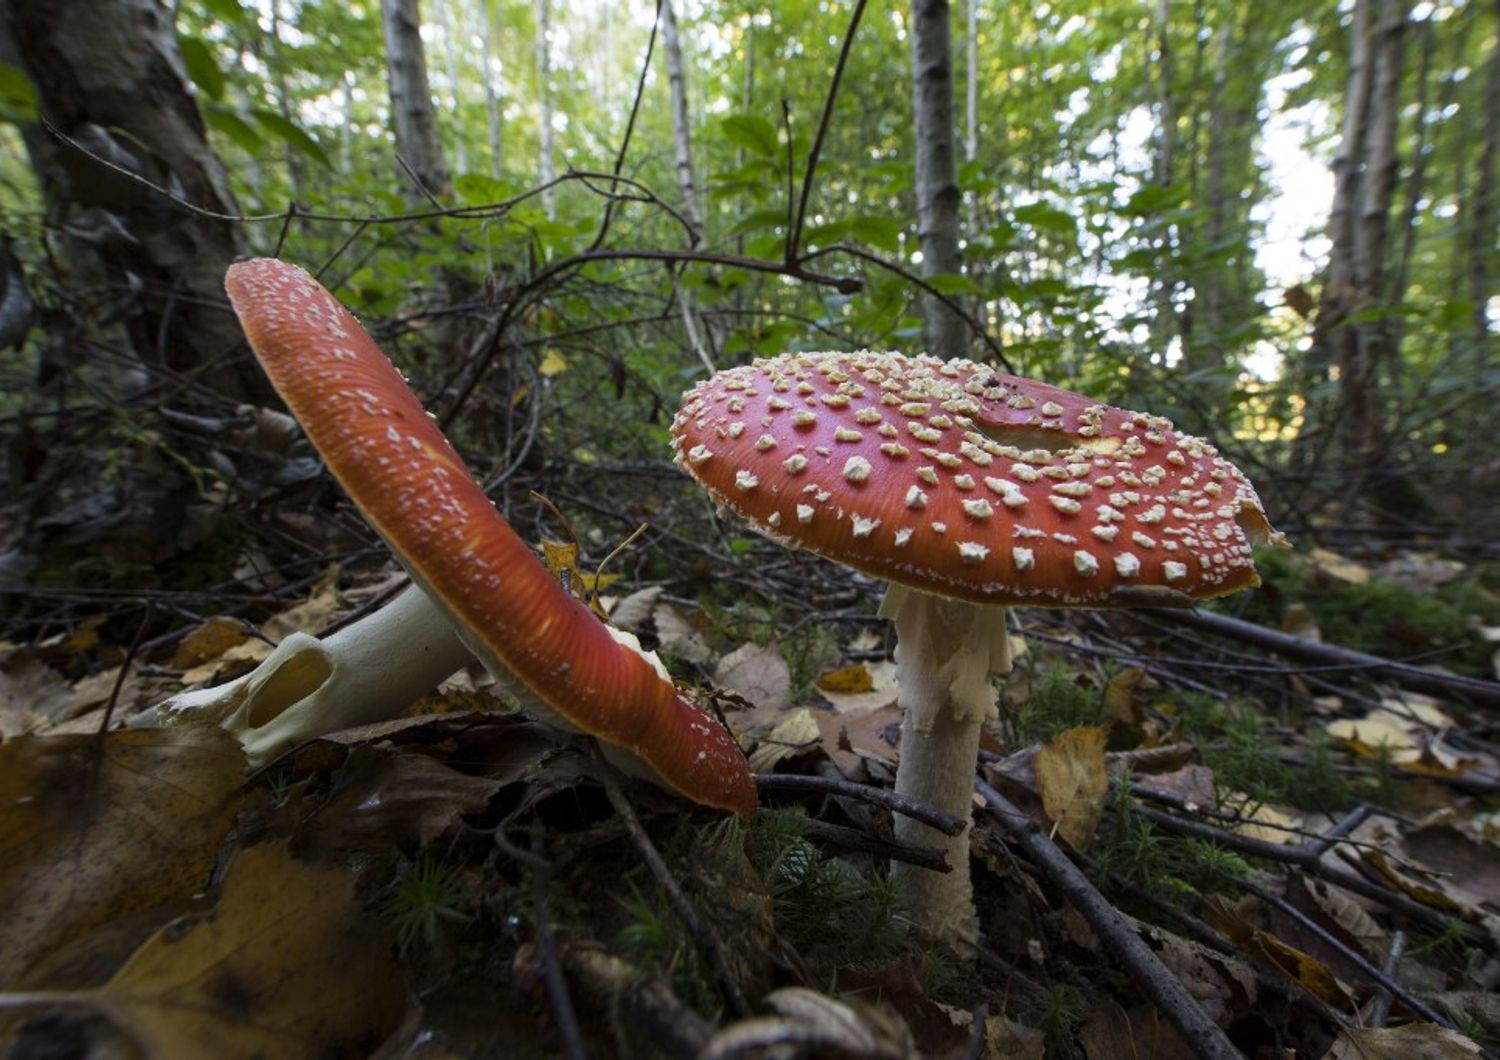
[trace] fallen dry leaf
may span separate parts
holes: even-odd
[[[652,613],[657,629],[661,653],[695,663],[707,663],[712,657],[713,653],[703,636],[678,609],[669,604],[661,603],[656,606]]]
[[[833,706],[839,714],[847,716],[881,710],[895,704],[899,697],[899,687],[896,680],[896,665],[888,661],[878,661],[866,664],[859,664],[858,669],[863,675],[833,682],[837,685],[848,683],[856,686],[846,690],[839,687],[829,687],[825,683],[831,675],[826,675],[817,685],[818,694]],[[850,667],[834,673],[842,674],[856,669]],[[858,687],[868,680],[868,687]]]
[[[1351,994],[1327,965],[1246,920],[1238,907],[1217,895],[1208,895],[1204,900],[1206,919],[1245,951],[1279,968],[1320,1000],[1337,1008],[1345,1008],[1354,1003]]]
[[[846,694],[853,693],[865,693],[871,691],[874,685],[872,677],[864,663],[855,663],[821,675],[815,684],[820,691]]]
[[[217,726],[114,731],[101,738],[93,736],[23,737],[0,745],[0,909],[0,983],[12,988],[28,984],[27,971],[48,951],[116,919],[200,891],[208,881],[218,847],[228,830],[235,807],[233,796],[243,781],[244,755],[239,742]]]
[[[385,928],[362,909],[355,897],[355,875],[345,869],[296,862],[282,845],[266,845],[245,850],[229,868],[218,905],[210,914],[169,924],[147,942],[106,986],[84,995],[132,1037],[149,1057],[211,1056],[231,1060],[273,1056],[293,1060],[369,1055],[398,1025],[405,1007],[404,989]]]
[[[171,661],[172,669],[188,670],[218,658],[225,652],[246,640],[249,634],[242,620],[226,616],[214,616],[187,634],[180,643]]]
[[[1323,548],[1313,548],[1305,554],[1318,571],[1340,581],[1350,584],[1363,584],[1369,582],[1371,575],[1369,569],[1362,565]]]
[[[1146,1005],[1139,1006],[1127,1012],[1116,1002],[1109,1000],[1094,1008],[1091,1016],[1080,1033],[1079,1040],[1087,1060],[1192,1060],[1196,1055],[1153,1007]]]
[[[341,606],[337,589],[338,568],[334,565],[313,588],[308,597],[301,602],[273,616],[260,626],[260,632],[277,644],[290,633],[299,631],[313,633],[322,629],[329,619]]]
[[[735,693],[757,707],[784,709],[791,700],[791,671],[776,649],[747,642],[720,659],[714,670],[713,680],[715,685]]]
[[[1394,1028],[1342,1028],[1337,1039],[1324,1056],[1326,1060],[1460,1060],[1481,1054],[1479,1046],[1466,1036],[1431,1023],[1413,1023]]]
[[[820,731],[811,711],[806,708],[799,708],[791,713],[767,734],[761,737],[755,749],[749,757],[750,768],[756,772],[769,772],[781,761],[814,749],[820,741]]]
[[[1102,727],[1083,726],[1067,730],[1041,749],[1036,758],[1036,775],[1043,808],[1054,823],[1055,831],[1076,850],[1085,850],[1105,809],[1109,784],[1104,752],[1106,733]]]

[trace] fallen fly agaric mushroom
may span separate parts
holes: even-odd
[[[388,608],[320,642],[307,638],[283,647],[226,692],[189,693],[155,712],[163,720],[216,714],[239,733],[257,763],[320,733],[390,717],[473,655],[520,696],[525,709],[560,727],[597,736],[613,761],[646,774],[699,803],[741,813],[753,811],[757,793],[746,761],[727,729],[677,689],[655,655],[643,652],[632,635],[607,626],[557,582],[496,509],[388,359],[349,311],[302,269],[270,258],[231,265],[225,285],[252,347],[273,384],[335,477],[409,573],[415,586]]]
[[[808,549],[890,582],[880,613],[895,621],[897,674],[904,716],[896,791],[961,817],[969,816],[981,723],[996,713],[992,676],[1011,669],[1005,606],[1096,607],[1189,603],[1256,585],[1251,545],[1276,538],[1250,482],[1204,441],[1176,433],[1166,419],[1112,408],[1050,385],[1004,374],[968,361],[863,352],[783,355],[721,372],[687,392],[672,428],[677,460],[722,504],[783,545]],[[952,871],[946,874],[897,863],[892,869],[910,890],[917,922],[932,935],[959,942],[973,933],[967,831],[955,838],[898,815],[897,839],[945,848]]]

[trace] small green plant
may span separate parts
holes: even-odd
[[[1165,834],[1157,830],[1149,820],[1134,811],[1127,783],[1117,783],[1112,790],[1111,804],[1097,836],[1094,849],[1098,871],[1151,893],[1178,896],[1190,896],[1226,889],[1234,880],[1251,875],[1254,868],[1238,854],[1210,842]]]
[[[1044,1055],[1048,1057],[1074,1057],[1080,1055],[1077,1036],[1088,1015],[1088,1003],[1080,992],[1069,985],[1054,982],[1046,984],[1040,994],[1022,1004],[1018,1009],[1017,1018],[1024,1024],[1034,1027],[1043,1034]]]
[[[1035,743],[1046,743],[1063,731],[1079,726],[1100,724],[1107,720],[1102,692],[1089,682],[1080,683],[1079,674],[1065,665],[1052,665],[1036,663],[1031,671],[1029,692],[1020,708],[1006,718],[1014,746],[1025,746]]]
[[[835,966],[878,966],[894,960],[905,951],[911,925],[898,886],[882,873],[861,870],[846,860],[825,855],[802,835],[798,813],[770,814],[766,824],[751,830],[747,836],[747,853],[762,876],[771,895],[779,934],[805,955]]]
[[[445,925],[465,923],[471,919],[470,902],[464,883],[462,866],[446,863],[432,854],[424,854],[415,861],[407,863],[399,869],[387,892],[377,905],[377,911],[396,931],[399,950],[404,953],[420,942],[429,946],[437,942]]]

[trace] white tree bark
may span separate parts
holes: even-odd
[[[490,174],[492,178],[499,179],[502,168],[502,119],[501,102],[504,92],[502,67],[494,48],[492,15],[488,0],[477,0],[483,59],[483,82],[487,121]]]
[[[421,185],[420,195],[442,198],[450,193],[451,185],[445,156],[439,135],[420,32],[421,18],[418,0],[381,0],[381,12],[387,50],[388,81],[397,151]],[[410,179],[403,170],[401,177],[404,184]]]
[[[540,150],[539,169],[539,182],[545,186],[554,179],[553,142],[553,114],[550,87],[550,23],[549,0],[535,0],[536,36],[536,58],[538,89]],[[542,193],[543,209],[550,220],[556,217],[556,197],[554,189],[549,188]]]
[[[451,108],[453,119],[455,154],[458,172],[463,173],[469,170],[467,147],[460,119],[460,67],[453,13],[449,9],[447,0],[433,0],[435,15],[443,40],[444,58],[444,71],[451,96]],[[457,21],[462,24],[461,12]]]
[[[911,26],[916,157],[916,189],[923,276],[958,273],[961,268],[958,241],[961,197],[956,178],[953,78],[949,5],[947,0],[913,0]],[[946,358],[966,356],[970,337],[964,319],[936,298],[924,297],[928,352]]]
[[[701,240],[703,233],[703,216],[700,206],[694,177],[691,132],[680,36],[674,6],[671,0],[661,0],[661,24],[664,50],[668,74],[676,172],[681,199],[683,215],[692,229],[695,242]]]

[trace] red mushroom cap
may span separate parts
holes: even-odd
[[[717,500],[772,536],[890,581],[979,603],[1082,607],[1187,602],[1259,584],[1250,553],[1254,543],[1275,539],[1252,485],[1207,442],[1175,432],[1167,420],[1099,404],[1078,394],[964,361],[862,352],[790,354],[723,371],[688,391],[672,428],[678,460]]]
[[[462,637],[487,662],[491,656],[567,722],[640,757],[667,785],[699,803],[742,813],[753,811],[757,793],[746,760],[730,734],[710,714],[683,696],[640,652],[623,645],[583,603],[564,591],[496,509],[383,352],[348,310],[302,269],[270,258],[233,264],[225,286],[252,347],[268,376],[338,481],[429,596],[447,612]]]

